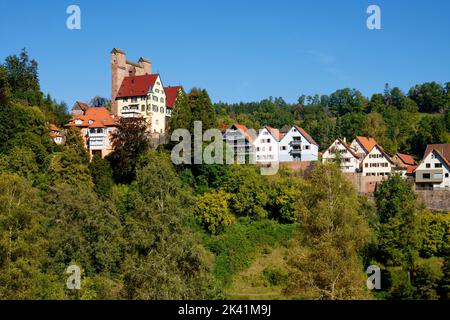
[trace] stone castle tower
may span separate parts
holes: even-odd
[[[125,77],[130,76],[151,74],[152,64],[148,59],[141,57],[137,63],[126,60],[126,54],[121,49],[117,48],[113,48],[111,52],[111,65],[112,79],[111,96],[111,100],[112,110],[113,114],[118,114],[117,109],[117,104],[115,100],[123,80]]]

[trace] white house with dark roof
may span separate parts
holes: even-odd
[[[428,189],[432,190],[439,189],[446,189],[450,188],[450,144],[432,144],[427,146],[426,150],[424,154],[423,160],[415,170],[415,175],[416,189]]]
[[[279,142],[279,162],[304,161],[318,161],[318,150],[319,146],[306,131],[299,127],[294,125],[282,138]]]
[[[353,173],[357,172],[360,168],[361,163],[361,159],[351,147],[346,143],[345,139],[343,140],[338,138],[333,142],[327,150],[323,153],[322,160],[323,163],[331,162],[335,161],[338,156],[340,159],[340,165],[342,172],[349,173]]]

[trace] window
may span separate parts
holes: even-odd
[[[448,178],[449,177],[449,173],[445,173],[445,178]]]
[[[131,100],[131,102],[137,102],[137,97],[132,97]]]
[[[156,126],[157,125],[159,125],[159,120],[157,118],[155,121]]]
[[[164,103],[164,98],[161,97],[160,100],[160,102]]]
[[[154,113],[155,112],[159,111],[158,110],[158,106],[154,105],[152,105]]]
[[[309,145],[305,145],[304,148],[305,150],[309,150],[310,148],[310,146]]]
[[[141,97],[141,101],[145,101],[146,99],[146,97]]]
[[[123,97],[123,102],[128,102],[128,98],[126,96],[124,99]]]
[[[442,163],[435,163],[435,168],[442,168]]]
[[[423,175],[423,179],[430,179],[430,174],[428,173],[424,173]]]
[[[430,168],[431,166],[428,162],[426,165],[426,168]]]
[[[162,113],[164,113],[164,108],[162,106],[160,109],[161,114]]]
[[[282,146],[281,149],[282,150],[286,150],[286,146]]]
[[[260,147],[257,147],[256,150],[257,151],[259,152],[260,151]]]
[[[270,137],[268,140],[267,138],[267,143],[270,143],[271,141]]]
[[[443,179],[443,174],[441,173],[434,173],[433,176],[434,179],[438,179],[439,180]]]
[[[146,110],[146,109],[145,105],[141,105],[141,110],[142,112]]]
[[[368,163],[365,163],[365,167],[368,168]]]
[[[272,151],[272,147],[270,145],[269,147],[269,151]]]
[[[154,101],[158,101],[158,97],[157,96],[153,96],[152,98]]]
[[[159,89],[155,89],[154,91],[158,93],[160,92]]]

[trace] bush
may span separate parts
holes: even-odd
[[[195,210],[195,214],[200,218],[202,223],[207,229],[207,230],[213,234],[217,234],[223,231],[225,227],[235,222],[235,216],[231,214],[228,208],[228,203],[231,197],[231,195],[222,190],[211,190],[201,196],[197,197],[197,204]]]
[[[420,250],[420,255],[426,258],[433,256],[444,256],[446,253],[446,249],[450,247],[450,214],[436,213],[426,211],[420,216],[421,224],[421,230],[422,242]]]
[[[279,285],[283,283],[288,279],[288,275],[286,271],[278,267],[268,267],[263,270],[263,275],[266,280],[270,286],[275,286]]]

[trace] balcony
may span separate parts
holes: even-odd
[[[301,146],[302,144],[301,140],[292,140],[290,143],[291,146]]]
[[[292,155],[300,155],[301,153],[301,149],[291,149],[290,152]]]
[[[133,117],[140,116],[141,114],[140,109],[139,111],[139,106],[131,106],[129,107],[125,107],[121,109],[121,113],[123,117]]]
[[[418,170],[415,172],[416,178],[416,183],[442,183],[443,181],[443,169],[430,169],[426,170]]]

